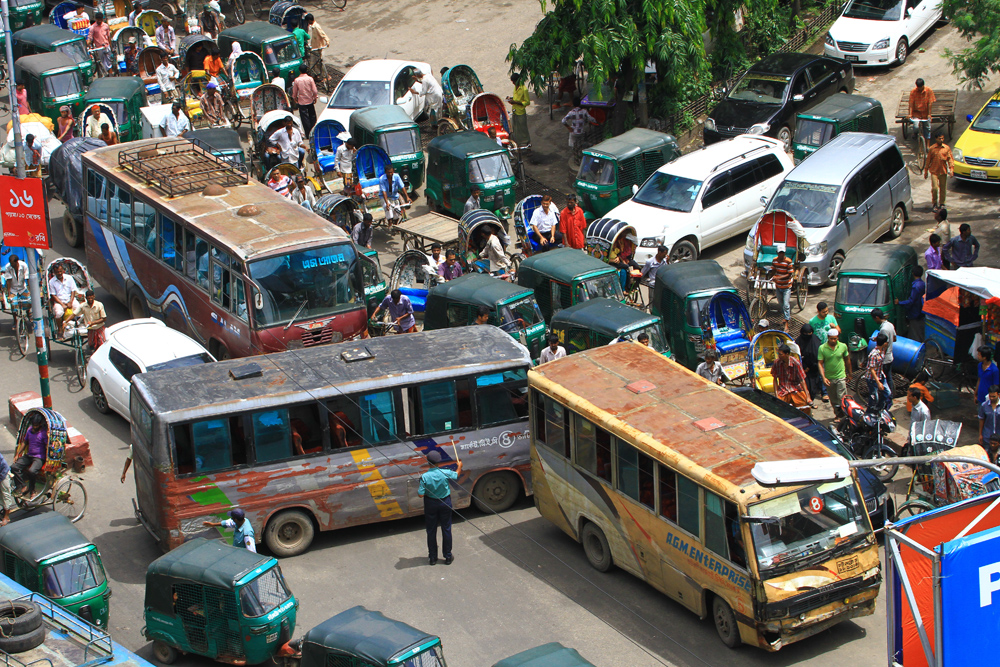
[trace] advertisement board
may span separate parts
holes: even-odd
[[[1000,626],[1000,527],[963,537],[942,545],[940,573],[941,597],[941,651],[944,665],[971,665],[981,662],[984,655],[993,651],[992,643]]]
[[[10,247],[49,249],[51,237],[44,184],[40,178],[28,178],[20,179],[13,176],[0,175],[0,229],[2,229],[2,245]]]

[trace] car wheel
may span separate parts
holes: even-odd
[[[675,244],[669,255],[669,259],[671,263],[698,260],[698,251],[694,244],[687,240],[682,240]]]
[[[906,222],[905,213],[901,205],[897,205],[893,212],[890,228],[888,232],[888,237],[894,239],[900,237],[903,231]]]
[[[95,406],[99,413],[104,414],[109,414],[111,411],[105,394],[99,382],[96,379],[91,381],[91,388]]]
[[[905,38],[901,38],[897,45],[896,50],[896,57],[897,65],[903,65],[906,61],[908,54],[908,45]]]
[[[792,146],[792,133],[789,127],[783,126],[779,131],[777,137],[782,144],[786,153],[791,152]]]
[[[844,260],[844,254],[838,251],[833,257],[830,262],[827,281],[828,285],[836,283]]]

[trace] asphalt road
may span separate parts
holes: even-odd
[[[362,604],[441,636],[451,665],[479,667],[526,648],[554,640],[574,647],[597,666],[682,665],[686,666],[875,665],[885,663],[885,619],[882,607],[871,617],[850,621],[772,655],[749,647],[731,651],[721,644],[710,621],[700,619],[620,570],[602,575],[590,569],[578,545],[539,517],[528,499],[498,517],[469,510],[455,528],[455,564],[426,566],[422,520],[406,520],[321,534],[307,554],[281,562],[288,582],[301,603],[298,634],[351,605]],[[391,55],[432,62],[433,69],[460,61],[472,64],[494,90],[504,83],[506,45],[526,35],[540,13],[534,0],[476,5],[469,3],[360,0],[340,14],[316,10],[344,60],[385,55],[383,44]],[[118,480],[128,443],[128,425],[121,417],[98,415],[88,394],[74,385],[71,352],[57,346],[52,355],[52,390],[55,407],[90,438],[95,464],[83,476],[90,495],[87,515],[77,526],[99,546],[114,589],[110,627],[115,640],[151,659],[151,651],[141,635],[145,568],[160,552],[132,516],[133,477],[122,486]],[[950,27],[942,26],[920,44],[928,53],[914,52],[906,66],[858,75],[859,92],[879,97],[890,113],[917,75],[936,88],[958,87],[940,54],[944,46],[959,47],[962,42]],[[988,257],[993,257],[997,246],[995,190],[962,185],[951,193],[955,221],[971,221]],[[0,317],[0,391],[4,396],[38,387],[33,354],[18,360],[8,317]],[[913,178],[918,211],[901,240],[922,249],[928,223],[929,188],[920,178]],[[738,268],[743,239],[734,239],[705,253],[734,271]],[[962,93],[955,138],[965,125],[964,116],[977,110],[985,95]],[[99,290],[112,322],[128,318],[124,307]],[[49,258],[65,255],[85,259],[82,251],[70,251],[58,232]],[[378,249],[391,256],[399,246],[378,231]],[[14,440],[0,428],[0,451],[10,458]],[[61,219],[62,206],[52,201],[50,212],[54,221]],[[206,660],[186,658],[180,664],[208,664]],[[532,123],[550,122],[538,112]],[[378,16],[366,19],[369,8]]]

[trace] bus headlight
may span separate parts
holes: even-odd
[[[822,242],[817,244],[810,245],[806,250],[807,256],[813,257],[817,257],[825,255],[827,251],[828,245],[826,240]]]

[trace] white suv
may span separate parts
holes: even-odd
[[[741,135],[725,141],[709,145],[666,164],[651,175],[630,200],[610,211],[606,217],[625,221],[636,229],[640,241],[634,259],[641,264],[655,253],[659,244],[669,247],[671,261],[696,259],[705,248],[735,236],[745,234],[755,222],[793,164],[779,140],[757,135]]]

